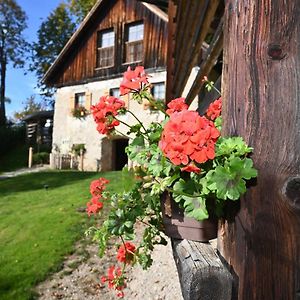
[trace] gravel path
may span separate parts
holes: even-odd
[[[1,173],[0,176],[0,180],[2,180],[13,177],[20,175],[31,173],[34,173],[42,171],[49,170],[50,168],[50,166],[48,165],[43,165],[41,166],[35,166],[31,168],[25,168],[19,169],[15,171]]]
[[[116,263],[115,253],[115,249],[110,249],[104,257],[100,259],[97,254],[98,246],[89,244],[87,245],[82,241],[77,246],[74,254],[65,259],[63,270],[53,275],[46,281],[38,285],[36,290],[40,300],[70,299],[75,300],[109,300],[118,299],[113,290],[109,290],[106,285],[100,283],[100,277],[105,274],[108,267]],[[169,242],[168,246],[157,246],[153,254],[154,263],[149,270],[145,271],[139,267],[135,267],[127,273],[127,287],[124,291],[125,295],[125,299],[150,300],[183,300],[181,293],[179,281],[174,260],[173,259],[171,247]]]

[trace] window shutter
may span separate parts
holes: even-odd
[[[121,101],[122,99],[125,103],[125,108],[128,109],[129,109],[129,103],[130,97],[128,93],[127,95],[121,96],[120,95]]]
[[[90,109],[92,102],[92,93],[88,92],[86,92],[85,107],[87,110],[91,110]]]
[[[75,107],[75,94],[74,94],[72,95],[71,96],[69,102],[69,112],[71,116],[72,114],[72,112]]]
[[[104,89],[103,92],[103,96],[109,96],[110,94],[110,89]]]

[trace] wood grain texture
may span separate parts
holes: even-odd
[[[212,246],[208,243],[203,243],[184,240],[177,240],[173,239],[172,241],[173,253],[178,271],[183,296],[185,300],[231,300],[232,279],[231,275],[224,266],[216,254]]]
[[[239,212],[233,222],[222,223],[219,240],[219,249],[238,278],[238,299],[250,300],[292,300],[300,298],[300,188],[292,185],[292,195],[285,192],[291,178],[299,177],[300,170],[300,4],[298,0],[255,0],[251,1],[226,1],[224,35],[223,94],[223,135],[240,135],[254,148],[253,161],[259,172],[257,181],[252,184],[246,194],[241,200]],[[294,184],[300,181],[295,180]]]

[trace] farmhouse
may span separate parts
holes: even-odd
[[[76,160],[72,149],[84,148],[84,154],[79,163],[80,167],[85,170],[96,171],[118,170],[128,163],[125,151],[128,141],[122,134],[108,139],[98,133],[92,115],[89,114],[91,105],[95,105],[101,96],[108,95],[119,97],[119,85],[122,79],[122,73],[128,69],[142,64],[150,76],[153,96],[160,99],[165,97],[167,43],[167,14],[155,5],[134,0],[99,0],[95,5],[63,49],[44,77],[44,81],[47,85],[56,87],[53,135],[53,141],[51,165],[55,168],[63,166],[62,159]],[[159,113],[151,111],[146,103],[140,105],[128,97],[122,97],[126,104],[140,119],[146,125],[161,117]],[[129,115],[122,116],[127,123],[131,123],[135,121],[133,117]],[[117,129],[122,133],[126,133],[126,127],[121,125]]]

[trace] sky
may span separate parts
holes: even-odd
[[[25,69],[16,69],[12,68],[12,65],[8,65],[7,69],[6,84],[6,97],[11,98],[11,104],[6,104],[6,113],[7,117],[12,117],[14,112],[22,110],[24,106],[24,101],[32,95],[36,95],[36,99],[39,100],[37,85],[37,80],[34,73],[28,73],[24,76]],[[63,1],[59,0],[16,0],[16,1],[26,13],[28,18],[27,21],[28,28],[24,32],[24,37],[30,42],[37,40],[37,32],[42,21],[46,19],[52,10],[56,8],[59,3]]]

